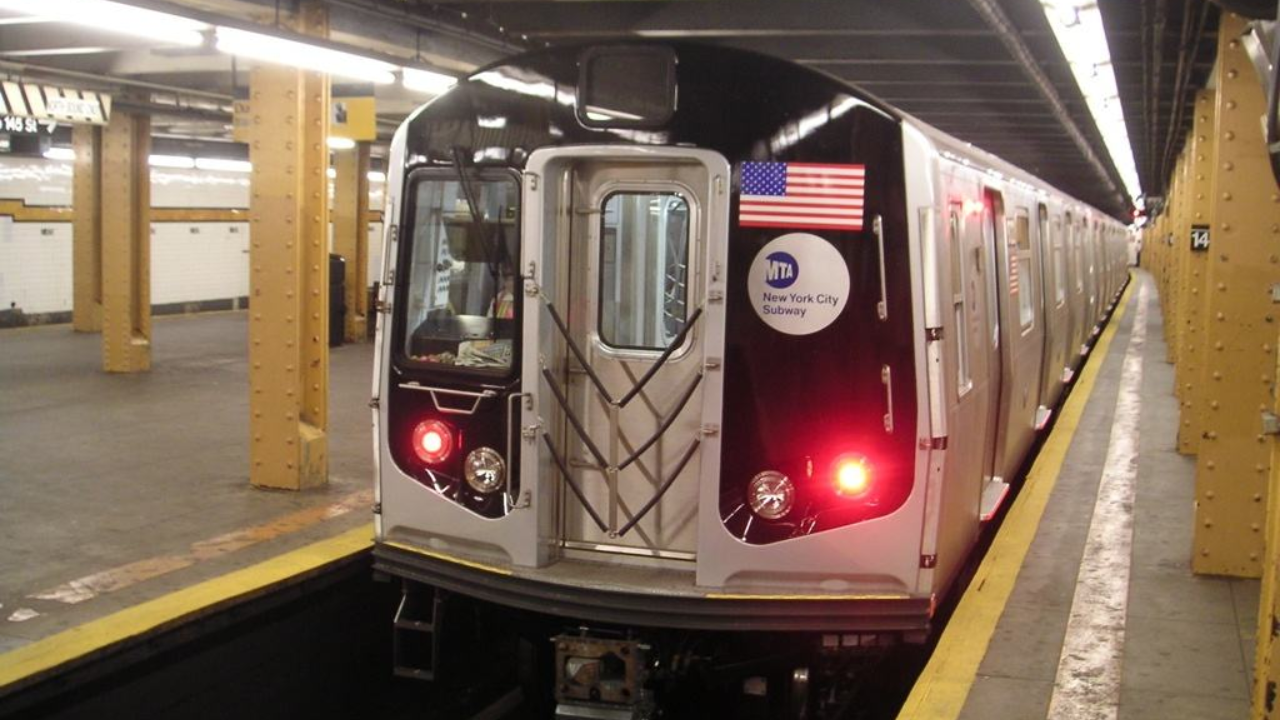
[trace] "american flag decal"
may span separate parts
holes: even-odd
[[[742,227],[817,228],[859,231],[863,229],[865,165],[767,162],[745,162],[742,167],[741,198],[738,221]]]

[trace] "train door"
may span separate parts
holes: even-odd
[[[1035,248],[1031,240],[1031,224],[1028,208],[1017,206],[1011,214],[1004,215],[1004,199],[994,191],[988,191],[989,205],[992,209],[990,229],[997,255],[1001,328],[1001,383],[995,468],[995,476],[1004,480],[1016,471],[1034,439],[1040,394],[1040,373],[1042,365],[1044,324],[1037,309],[1039,274]]]
[[[1084,342],[1088,343],[1096,332],[1099,315],[1097,297],[1097,275],[1095,253],[1096,224],[1085,219],[1082,224],[1081,241],[1083,252],[1083,276],[1085,313]]]
[[[694,560],[696,549],[700,463],[708,449],[702,432],[705,412],[719,419],[720,373],[703,369],[708,356],[721,357],[723,305],[708,303],[708,272],[719,274],[724,251],[724,225],[711,223],[725,201],[710,192],[713,172],[727,178],[727,164],[691,151],[626,155],[616,148],[552,150],[556,161],[545,170],[547,192],[557,194],[560,211],[544,216],[541,235],[543,262],[555,261],[554,282],[544,282],[543,297],[564,310],[546,311],[557,332],[540,343],[546,366],[534,381],[550,392],[540,414],[552,425],[563,483],[559,496],[559,542],[562,550]]]
[[[1044,353],[1041,381],[1041,398],[1042,408],[1037,418],[1037,427],[1041,427],[1048,418],[1048,410],[1043,408],[1051,407],[1056,403],[1067,377],[1064,371],[1069,361],[1068,352],[1070,324],[1070,315],[1066,305],[1066,273],[1062,222],[1061,217],[1051,218],[1047,207],[1042,202],[1037,209],[1037,232],[1042,262],[1041,282],[1045,324]]]
[[[980,420],[985,428],[982,437],[986,439],[984,449],[982,499],[982,515],[984,519],[991,515],[1003,496],[1003,489],[1008,487],[1001,477],[998,460],[1002,434],[998,432],[1006,367],[1002,337],[1001,324],[1005,316],[1000,288],[1003,273],[999,271],[1002,254],[997,248],[1005,242],[1001,225],[1004,214],[1002,196],[998,192],[987,190],[982,218],[981,255],[983,262],[978,263],[976,279],[985,289],[985,305],[983,314],[989,362],[987,376],[991,385],[984,416]]]
[[[1068,272],[1066,293],[1070,319],[1067,346],[1067,365],[1073,375],[1078,366],[1084,337],[1084,307],[1080,242],[1077,223],[1072,213],[1065,213],[1064,227],[1067,267]]]

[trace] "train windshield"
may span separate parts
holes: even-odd
[[[422,176],[413,186],[405,331],[404,354],[411,361],[435,367],[445,366],[503,375],[512,367],[516,320],[519,188],[515,178],[507,173],[470,172],[461,179],[455,174]]]

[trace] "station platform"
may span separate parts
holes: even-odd
[[[1167,363],[1159,303],[1151,276],[1136,269],[1128,289],[1034,463],[1024,485],[898,719],[1027,720],[1097,718],[1184,720],[1240,719],[1249,714],[1259,582],[1254,580],[1196,576],[1191,571],[1195,460],[1175,452],[1179,405],[1173,395],[1173,366]]]
[[[102,373],[99,335],[74,333],[69,325],[0,330],[0,480],[5,488],[0,523],[0,686],[80,653],[94,651],[115,637],[135,634],[271,582],[285,581],[329,560],[347,556],[372,545],[372,459],[368,402],[373,352],[371,343],[332,348],[328,486],[299,492],[257,490],[248,481],[247,317],[244,311],[154,318],[153,370],[133,376]],[[249,577],[240,571],[268,562]],[[196,588],[177,600],[174,593]]]

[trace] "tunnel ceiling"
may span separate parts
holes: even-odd
[[[1005,158],[1071,194],[1121,218],[1128,214],[1121,184],[1037,0],[750,0],[730,1],[586,0],[578,2],[427,2],[423,0],[329,0],[334,41],[425,62],[460,74],[526,48],[640,38],[667,38],[736,46],[793,60],[846,80],[947,132]],[[1218,7],[1203,0],[1100,0],[1120,94],[1144,192],[1160,195],[1189,123],[1194,90],[1204,85],[1214,54]],[[26,75],[73,71],[134,84],[126,89],[136,94],[144,83],[204,93],[174,100],[187,108],[156,108],[161,132],[178,137],[219,138],[228,135],[230,98],[248,82],[243,67],[210,50],[178,51],[147,47],[127,38],[51,24],[0,25],[0,71]],[[181,12],[188,9],[247,22],[272,24],[278,4],[287,13],[291,0],[140,0],[135,3]],[[380,121],[385,135],[421,98],[393,88],[378,88]]]

